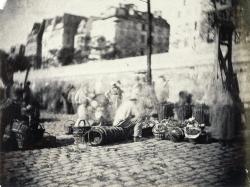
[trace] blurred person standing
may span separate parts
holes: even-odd
[[[121,104],[122,102],[123,90],[116,84],[118,83],[112,83],[112,85],[111,89],[106,92],[105,95],[108,99],[111,104],[113,109],[113,113],[115,113],[115,112]]]
[[[166,79],[165,76],[161,75],[160,77],[159,75],[159,78],[155,85],[156,95],[159,102],[162,103],[167,102],[169,98],[169,80]]]

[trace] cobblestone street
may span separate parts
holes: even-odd
[[[1,159],[1,182],[2,186],[230,186],[242,186],[248,181],[247,172],[250,164],[245,161],[248,146],[236,144],[229,147],[223,146],[217,143],[205,144],[195,144],[186,142],[178,143],[174,143],[166,140],[158,141],[153,138],[149,138],[141,142],[132,143],[124,142],[120,144],[98,147],[90,147],[83,144],[62,146],[55,148],[49,148],[3,153]],[[62,121],[56,121],[45,124],[46,127],[52,125],[48,130],[52,134],[52,126],[56,127]],[[60,135],[56,132],[58,140],[62,138],[72,139],[72,136]],[[60,128],[53,128],[58,130]]]

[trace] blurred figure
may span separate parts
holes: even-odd
[[[89,100],[87,96],[87,91],[84,85],[82,84],[78,90],[76,91],[75,98],[74,97],[75,102],[78,106],[77,107],[77,112],[78,118],[75,123],[75,127],[77,127],[81,126],[81,121],[86,120],[89,118],[88,114]]]
[[[83,124],[80,123],[85,120],[88,120],[88,110],[87,112],[88,101],[86,98],[84,101],[83,99],[81,103],[78,107],[77,112],[78,118],[75,123],[75,127],[79,127]]]
[[[116,113],[115,118],[113,124],[113,126],[121,126],[122,128],[122,123],[125,122],[131,123],[134,128],[133,134],[134,140],[135,141],[139,140],[142,136],[142,124],[141,122],[144,118],[140,110],[139,109],[138,95],[134,94],[132,94],[129,99],[129,100],[123,103],[118,109]]]
[[[2,100],[0,110],[1,115],[0,116],[0,148],[3,142],[3,139],[4,133],[8,139],[10,136],[10,131],[6,132],[6,128],[9,129],[13,128],[12,127],[12,123],[14,119],[20,119],[22,118],[21,111],[22,92],[17,86],[13,85],[11,92],[12,92],[12,96],[13,97]]]
[[[32,99],[32,92],[30,88],[30,86],[31,82],[29,81],[26,83],[25,84],[23,90],[23,99],[25,103],[26,104],[30,104]]]
[[[142,92],[143,86],[141,78],[138,76],[136,76],[135,79],[135,83],[133,87],[132,86],[132,91],[134,94],[138,94]]]
[[[112,83],[112,86],[110,90],[105,93],[105,95],[108,99],[112,106],[114,112],[116,111],[121,104],[122,100],[123,90],[116,84],[118,83]]]
[[[64,113],[69,114],[74,114],[73,104],[71,98],[70,92],[74,89],[74,86],[70,84],[66,86],[67,87],[63,89],[62,92],[62,97],[64,104],[63,103]]]
[[[169,83],[168,85],[169,80],[168,80],[162,75],[160,76],[159,77],[159,78],[155,85],[156,94],[157,98],[160,103],[167,102],[169,98]]]

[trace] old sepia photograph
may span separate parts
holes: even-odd
[[[0,0],[0,187],[79,187],[220,187],[250,187],[250,0]]]

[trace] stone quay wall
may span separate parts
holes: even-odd
[[[168,80],[170,93],[169,100],[173,102],[177,101],[179,91],[184,90],[192,93],[195,100],[206,102],[204,98],[213,83],[212,78],[220,74],[215,56],[214,49],[210,47],[206,49],[200,50],[202,53],[198,51],[188,50],[170,51],[170,53],[165,53],[152,55],[152,69],[153,81],[157,83],[159,76],[164,75]],[[104,92],[111,87],[110,83],[119,80],[123,88],[129,90],[131,89],[135,81],[135,77],[145,75],[146,68],[146,56],[139,56],[141,57],[136,57],[112,60],[93,61],[88,63],[38,70],[32,70],[29,74],[29,79],[34,85],[49,84],[54,81],[61,82],[61,81],[70,83],[75,85],[79,85],[83,83],[88,83],[91,87],[100,91]],[[245,105],[249,107],[250,99],[250,58],[249,47],[243,46],[233,49],[233,57],[232,57],[234,69],[237,74],[240,91],[240,96]],[[14,80],[19,81],[24,81],[25,73],[19,73],[14,74]]]

